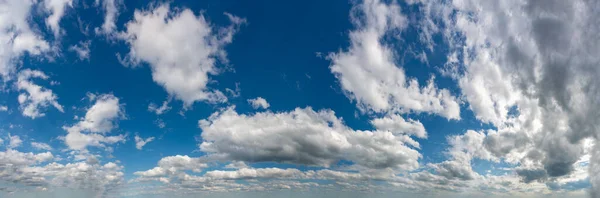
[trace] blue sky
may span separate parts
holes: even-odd
[[[597,113],[592,109],[599,106],[596,63],[597,38],[593,36],[597,3],[585,1],[549,1],[547,7],[536,2],[506,1],[427,0],[387,1],[372,0],[334,1],[197,1],[45,0],[35,1],[7,0],[0,3],[0,40],[4,48],[0,52],[0,195],[11,197],[212,197],[333,197],[345,195],[352,197],[476,197],[489,194],[500,197],[597,197],[598,178]]]

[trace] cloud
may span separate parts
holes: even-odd
[[[19,136],[15,135],[11,136],[9,133],[8,136],[9,144],[6,146],[9,148],[15,148],[21,146],[22,142],[23,142],[20,138]]]
[[[28,21],[30,15],[31,9],[35,2],[30,0],[8,0],[0,2],[0,10],[4,10],[0,14],[0,18],[5,19],[0,25],[0,43],[2,43],[2,50],[0,50],[0,74],[5,82],[13,78],[11,76],[16,70],[15,63],[17,58],[27,52],[29,54],[34,56],[42,54],[50,49],[49,44],[39,35],[32,30]]]
[[[212,114],[208,119],[200,120],[199,125],[202,130],[201,136],[203,141],[200,145],[200,150],[217,159],[253,162],[277,162],[329,167],[334,165],[341,160],[351,161],[359,166],[376,169],[391,168],[410,170],[417,168],[421,154],[409,146],[418,146],[417,142],[405,135],[397,135],[388,131],[355,131],[344,125],[343,121],[330,110],[315,111],[310,108],[297,108],[293,111],[277,113],[269,112],[262,112],[251,115],[241,115],[234,111],[234,106]]]
[[[174,156],[170,156],[162,158],[158,163],[158,166],[152,169],[145,171],[138,171],[133,174],[143,177],[153,178],[154,177],[164,177],[165,179],[168,177],[173,176],[173,177],[181,175],[182,171],[186,171],[190,170],[196,172],[201,172],[202,169],[208,167],[208,164],[202,163],[200,159],[196,158],[192,158],[186,155],[185,156],[178,155]]]
[[[408,121],[398,115],[394,114],[383,118],[378,118],[371,120],[371,123],[377,130],[390,131],[395,134],[404,134],[413,135],[420,138],[427,138],[427,133],[422,123],[416,120],[409,119]]]
[[[161,86],[171,95],[184,102],[184,106],[188,107],[197,101],[222,102],[227,100],[224,94],[217,90],[212,90],[206,86],[210,80],[210,75],[216,75],[220,72],[216,64],[218,59],[222,62],[227,62],[224,46],[232,42],[233,36],[239,27],[246,20],[227,14],[232,23],[230,27],[217,28],[210,25],[202,15],[196,16],[191,10],[187,9],[172,11],[169,5],[164,4],[149,11],[143,11],[135,10],[134,19],[126,24],[127,30],[122,33],[122,38],[129,44],[130,50],[127,59],[130,63],[136,65],[143,61],[151,66],[153,80]]]
[[[123,166],[110,162],[104,164],[83,162],[77,162],[62,164],[54,162],[50,162],[54,157],[53,153],[48,152],[33,154],[35,153],[25,153],[10,149],[0,152],[0,181],[11,181],[7,185],[8,189],[14,185],[19,186],[16,191],[32,192],[45,189],[50,190],[67,187],[71,189],[86,189],[93,193],[98,197],[107,197],[107,193],[115,189],[123,183]]]
[[[600,59],[596,54],[600,49],[596,44],[599,38],[592,32],[597,32],[600,22],[596,8],[600,6],[600,2],[583,0],[567,1],[554,0],[546,1],[477,1],[459,0],[451,2],[432,0],[422,0],[423,10],[430,10],[426,14],[437,27],[450,47],[447,57],[451,57],[446,66],[451,76],[457,81],[464,98],[478,120],[492,124],[497,128],[496,132],[488,134],[483,143],[485,147],[495,158],[519,165],[518,172],[524,182],[542,181],[546,177],[550,180],[567,177],[575,173],[577,163],[585,156],[584,139],[598,137],[599,115],[596,107],[600,107],[600,83],[597,77],[600,73],[600,69],[596,66]],[[590,173],[592,182],[596,175]],[[423,26],[426,30],[432,26]]]
[[[158,115],[160,115],[169,111],[172,108],[169,105],[170,99],[165,101],[164,101],[162,105],[159,107],[157,107],[157,105],[153,103],[150,103],[148,107],[148,111],[156,113]]]
[[[84,42],[82,41],[77,44],[78,45],[73,45],[69,47],[69,51],[72,51],[76,53],[80,60],[89,60],[90,56],[90,51],[89,47],[91,43],[91,40],[89,40]]]
[[[137,135],[136,134],[134,138],[135,140],[136,148],[139,150],[141,150],[143,146],[144,146],[148,143],[154,140],[155,139],[154,137],[150,137],[145,139],[141,138]]]
[[[0,105],[0,112],[7,112],[8,111],[8,107],[6,106]]]
[[[96,28],[95,30],[96,34],[103,34],[112,35],[116,30],[116,22],[119,15],[119,8],[121,4],[122,6],[122,0],[96,0],[95,2],[96,6],[100,5],[100,1],[102,1],[102,5],[101,5],[105,12],[104,22],[100,28]]]
[[[46,11],[50,12],[51,14],[45,19],[46,25],[50,27],[54,34],[55,38],[59,37],[61,33],[60,22],[65,13],[65,8],[66,10],[67,6],[72,7],[73,5],[72,6],[73,1],[71,0],[44,0],[43,4]]]
[[[258,108],[267,109],[270,105],[263,97],[258,97],[254,99],[249,99],[247,100],[250,105],[255,109],[260,109]]]
[[[62,127],[69,133],[64,138],[65,143],[69,146],[70,149],[79,150],[85,150],[87,146],[105,146],[105,144],[112,144],[120,142],[125,142],[125,136],[121,134],[117,136],[105,136],[105,134],[113,130],[117,126],[116,123],[118,119],[123,118],[123,111],[119,99],[111,94],[105,94],[94,97],[95,103],[87,111],[86,116],[73,126],[66,126]]]
[[[31,147],[41,150],[52,150],[52,147],[49,145],[45,143],[37,142],[31,142]]]
[[[384,35],[400,31],[406,27],[408,22],[405,16],[401,14],[400,6],[394,2],[389,4],[383,3],[376,0],[367,0],[355,6],[351,14],[352,23],[355,24],[356,29],[350,32],[350,47],[345,51],[329,54],[328,58],[331,60],[330,70],[335,76],[348,97],[356,101],[362,111],[387,112],[423,112],[437,114],[450,119],[460,119],[460,107],[454,96],[446,89],[438,89],[431,78],[426,86],[421,86],[416,79],[407,77],[403,68],[397,65],[394,49],[388,46],[385,42]]]
[[[58,97],[50,90],[33,83],[32,78],[39,78],[45,80],[47,80],[49,77],[42,72],[38,70],[32,70],[26,69],[19,72],[17,81],[16,86],[19,91],[25,91],[18,95],[18,101],[23,115],[29,117],[33,119],[45,116],[45,113],[40,112],[45,108],[51,105],[61,112],[64,112],[63,107],[57,101]]]

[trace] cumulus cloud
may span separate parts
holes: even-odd
[[[158,166],[152,169],[145,171],[138,171],[133,174],[143,177],[152,178],[166,178],[162,180],[164,180],[171,176],[174,177],[180,176],[183,171],[201,172],[202,169],[208,167],[208,165],[204,163],[198,158],[192,158],[186,155],[185,156],[177,155],[175,156],[170,156],[163,158],[158,162]]]
[[[202,130],[202,142],[200,146],[201,151],[205,152],[211,157],[224,160],[232,160],[252,162],[279,162],[329,167],[341,160],[351,161],[359,166],[376,169],[389,168],[396,168],[404,170],[411,170],[418,167],[418,159],[422,156],[411,146],[418,146],[417,142],[405,135],[393,133],[389,131],[356,131],[346,126],[340,118],[336,117],[333,111],[328,110],[315,111],[310,108],[297,108],[293,111],[277,113],[269,112],[262,112],[251,115],[241,115],[236,112],[233,106],[211,115],[208,119],[200,120],[199,125]]]
[[[498,129],[493,133],[488,133],[483,142],[484,148],[495,158],[519,165],[517,172],[525,182],[543,181],[547,178],[551,180],[569,177],[577,171],[577,163],[585,156],[584,139],[598,137],[598,112],[593,109],[600,106],[598,82],[599,68],[594,66],[599,62],[599,57],[595,55],[600,49],[597,44],[598,36],[592,32],[597,32],[600,23],[596,9],[600,6],[599,2],[586,0],[564,1],[557,0],[545,1],[481,1],[459,0],[452,1],[422,0],[421,4],[425,14],[440,28],[437,32],[442,34],[450,47],[446,68],[457,82],[466,101],[478,120],[494,125]],[[422,26],[423,30],[436,30],[431,26]],[[590,174],[593,181],[597,174]]]
[[[378,118],[371,120],[371,124],[377,128],[375,129],[386,131],[390,131],[396,134],[406,134],[413,135],[420,138],[426,138],[427,134],[425,129],[422,123],[416,120],[409,119],[408,121],[398,115],[394,114],[383,118]]]
[[[29,117],[33,119],[45,116],[44,109],[51,105],[61,112],[64,112],[63,107],[57,101],[58,98],[52,91],[34,83],[31,79],[38,78],[46,80],[50,78],[42,72],[38,70],[31,70],[27,69],[22,71],[18,75],[18,79],[16,83],[16,86],[19,91],[24,91],[18,97],[18,101],[23,115]]]
[[[258,97],[254,99],[249,99],[247,100],[250,105],[255,109],[260,109],[258,108],[267,109],[270,105],[263,97]]]
[[[143,146],[144,146],[148,143],[154,140],[156,138],[152,137],[149,137],[145,139],[142,138],[137,135],[136,134],[134,138],[135,140],[135,145],[138,150],[141,150]]]
[[[86,189],[96,194],[97,197],[106,197],[110,191],[123,183],[123,166],[110,162],[103,165],[98,163],[78,162],[62,164],[54,162],[50,162],[54,157],[53,153],[48,152],[33,154],[35,153],[25,153],[11,149],[0,152],[0,181],[11,181],[6,187],[10,187],[14,185],[18,185],[20,190],[30,192],[42,189],[47,189],[51,190],[55,187],[66,187],[72,189]]]
[[[126,31],[122,33],[122,37],[129,44],[130,50],[126,60],[135,65],[141,62],[148,63],[151,67],[153,80],[164,88],[170,95],[184,102],[184,106],[188,107],[196,101],[223,102],[227,99],[223,93],[217,90],[212,90],[206,86],[210,80],[210,75],[216,75],[220,72],[216,61],[227,62],[226,53],[222,48],[233,41],[233,36],[237,30],[239,25],[246,21],[227,13],[232,23],[229,27],[217,28],[208,23],[203,15],[195,15],[190,9],[174,10],[165,4],[148,11],[135,10],[134,19],[126,24]]]
[[[42,37],[32,30],[28,20],[30,16],[31,10],[35,2],[30,0],[8,0],[0,2],[0,18],[4,19],[2,23],[0,23],[0,43],[2,43],[2,50],[0,50],[0,74],[5,82],[13,78],[11,76],[16,70],[15,63],[17,58],[26,53],[33,55],[39,55],[49,50],[50,48],[49,44]]]
[[[125,141],[125,136],[121,134],[117,136],[105,136],[104,134],[108,133],[117,126],[116,123],[119,119],[124,117],[122,107],[119,101],[119,99],[111,94],[105,94],[94,97],[95,103],[87,111],[86,116],[73,126],[66,126],[62,127],[69,133],[64,138],[65,143],[72,149],[77,150],[85,150],[87,146],[105,146],[105,144],[112,144]]]
[[[403,68],[396,64],[395,50],[385,43],[384,35],[399,32],[407,26],[408,20],[401,12],[400,6],[394,2],[387,4],[378,0],[366,0],[354,8],[351,14],[352,23],[355,25],[356,29],[350,32],[350,47],[346,51],[332,53],[328,56],[331,61],[330,70],[336,77],[343,89],[350,98],[356,101],[362,111],[387,112],[423,112],[437,114],[450,119],[460,119],[460,107],[454,96],[448,90],[437,88],[432,77],[426,86],[421,86],[416,79],[407,77]]]
[[[56,39],[59,37],[61,33],[60,22],[65,13],[67,6],[70,7],[74,6],[73,5],[73,0],[44,0],[43,5],[44,3],[44,8],[51,14],[45,20],[47,27],[48,25],[53,32]]]

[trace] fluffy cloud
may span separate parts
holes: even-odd
[[[16,191],[20,190],[29,192],[41,189],[53,189],[53,187],[65,187],[73,189],[86,189],[96,194],[97,197],[107,197],[109,192],[123,183],[123,167],[112,162],[102,165],[96,162],[92,163],[86,162],[77,162],[64,164],[60,164],[55,162],[49,162],[55,157],[51,152],[40,153],[25,153],[10,149],[0,152],[0,181],[11,181],[7,184],[6,189],[17,186]]]
[[[371,120],[371,124],[376,127],[377,130],[390,131],[395,134],[406,134],[413,135],[420,138],[427,138],[427,134],[423,124],[416,120],[409,119],[408,121],[396,114],[383,118],[379,118]]]
[[[19,91],[25,91],[18,95],[18,101],[23,115],[29,117],[33,119],[45,116],[45,113],[41,112],[44,109],[51,105],[61,112],[64,112],[63,107],[57,101],[58,97],[50,90],[36,84],[31,80],[34,78],[40,78],[45,80],[49,78],[43,72],[36,70],[31,70],[27,69],[19,72],[18,79],[16,83],[16,86]]]
[[[315,111],[310,108],[298,108],[292,111],[279,113],[263,112],[250,115],[240,115],[235,111],[233,106],[222,111],[214,113],[207,119],[199,121],[199,125],[202,130],[202,142],[200,146],[201,151],[206,152],[211,157],[224,160],[232,160],[254,162],[280,162],[329,167],[341,160],[351,161],[359,166],[370,168],[398,168],[406,170],[411,170],[418,167],[418,160],[421,156],[418,151],[407,145],[418,146],[417,142],[405,135],[397,135],[388,131],[356,131],[345,126],[342,120],[334,115],[333,111],[329,110]]]
[[[395,3],[388,4],[374,0],[367,0],[356,6],[353,10],[351,18],[357,29],[350,32],[350,48],[346,51],[330,54],[329,58],[332,62],[330,68],[349,97],[357,102],[361,110],[365,111],[370,110],[377,112],[407,112],[412,111],[438,114],[449,119],[460,119],[460,107],[454,96],[446,89],[438,89],[432,77],[426,86],[421,86],[416,79],[408,78],[403,69],[396,64],[396,59],[393,48],[386,45],[384,37],[387,33],[393,33],[401,30],[407,25],[408,21],[401,13],[400,7]]]
[[[152,137],[149,137],[145,139],[142,138],[137,135],[135,135],[134,140],[135,140],[136,148],[139,150],[141,150],[143,146],[144,146],[148,143],[154,140],[156,138]]]
[[[208,165],[204,163],[198,158],[192,158],[186,155],[186,156],[177,155],[163,158],[158,162],[158,166],[152,169],[145,171],[139,171],[134,173],[134,174],[142,177],[142,179],[155,178],[164,178],[163,181],[167,181],[169,177],[175,177],[184,176],[184,171],[201,172],[202,169],[208,167]]]
[[[15,64],[16,59],[26,52],[32,55],[39,55],[50,49],[49,44],[39,35],[32,30],[29,24],[29,20],[31,9],[35,2],[31,0],[9,0],[0,2],[0,18],[4,19],[0,25],[0,43],[2,43],[2,50],[0,50],[0,74],[5,82],[12,78],[11,75],[16,71]]]
[[[258,97],[254,99],[249,99],[247,100],[250,105],[255,109],[260,109],[258,108],[267,109],[270,105],[263,97]]]
[[[443,34],[451,49],[448,55],[450,59],[444,69],[457,81],[462,93],[470,108],[480,121],[493,124],[498,130],[492,134],[488,134],[483,143],[485,147],[493,156],[509,162],[519,164],[518,174],[522,176],[523,181],[543,181],[545,177],[551,180],[570,176],[576,172],[576,163],[585,156],[584,139],[598,137],[599,115],[595,109],[600,106],[598,80],[599,70],[596,66],[600,58],[595,55],[599,52],[597,32],[600,22],[596,8],[600,6],[599,2],[586,0],[564,1],[557,0],[545,1],[524,1],[520,0],[500,1],[484,1],[456,0],[452,1],[422,0],[423,9],[441,28],[438,32]],[[590,174],[593,181],[597,174]],[[427,25],[425,29],[434,30]]]
[[[54,34],[55,38],[59,37],[61,33],[60,24],[59,24],[61,20],[65,13],[65,8],[66,10],[67,6],[72,7],[73,0],[44,0],[44,6],[47,11],[51,13],[46,19],[46,24],[50,27]]]
[[[62,127],[69,133],[64,138],[65,142],[71,149],[80,150],[85,150],[87,146],[105,146],[105,144],[112,144],[125,141],[125,135],[111,136],[105,136],[104,134],[109,132],[116,127],[116,121],[124,116],[123,111],[118,98],[110,94],[100,95],[101,96],[94,97],[95,102],[94,105],[89,108],[84,118],[83,118],[76,124],[72,126],[66,126]]]
[[[133,64],[144,62],[149,64],[152,70],[152,77],[155,82],[164,87],[169,94],[184,102],[184,106],[188,107],[196,101],[202,101],[219,102],[226,101],[225,95],[219,91],[206,88],[211,76],[218,74],[217,59],[226,62],[226,52],[222,49],[226,45],[231,43],[237,28],[244,20],[232,15],[227,14],[233,24],[229,27],[217,28],[211,26],[202,15],[196,16],[190,9],[183,9],[179,11],[171,11],[170,5],[161,5],[150,11],[135,11],[134,19],[126,24],[127,29],[122,36],[130,46],[130,51],[127,59]]]

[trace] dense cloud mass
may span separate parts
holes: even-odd
[[[597,138],[598,114],[596,110],[600,103],[598,99],[598,55],[597,35],[598,19],[597,15],[598,1],[521,1],[517,0],[505,1],[481,1],[456,0],[452,1],[421,1],[422,9],[429,14],[430,20],[438,22],[443,29],[436,29],[429,26],[423,26],[423,33],[442,33],[448,43],[454,47],[448,55],[449,60],[444,69],[456,80],[470,108],[479,120],[490,123],[497,127],[497,131],[488,132],[483,143],[485,147],[493,156],[518,165],[517,174],[521,176],[524,182],[552,180],[567,177],[576,171],[576,165],[586,153],[583,142],[588,138]],[[589,174],[593,178],[598,174]]]
[[[3,191],[13,192],[17,192],[21,191],[26,192],[35,189],[45,190],[49,188],[63,187],[73,189],[84,189],[93,194],[87,194],[99,197],[110,197],[113,190],[119,187],[124,182],[123,177],[122,166],[113,162],[109,162],[104,164],[99,164],[97,160],[92,160],[68,163],[59,163],[55,155],[48,151],[42,153],[20,152],[9,147],[4,151],[0,151],[0,181],[6,182]],[[25,188],[19,187],[24,186]]]
[[[271,112],[257,113],[253,115],[241,115],[234,111],[234,106],[212,115],[207,119],[199,121],[199,125],[202,130],[202,142],[199,148],[212,157],[225,160],[236,160],[254,162],[266,162],[270,161],[329,167],[342,160],[352,161],[358,165],[370,168],[398,168],[406,170],[411,170],[418,167],[418,159],[422,156],[413,147],[418,147],[418,143],[406,135],[393,133],[389,131],[356,131],[349,128],[330,110],[315,111],[310,108],[298,108],[290,112],[275,113]]]

